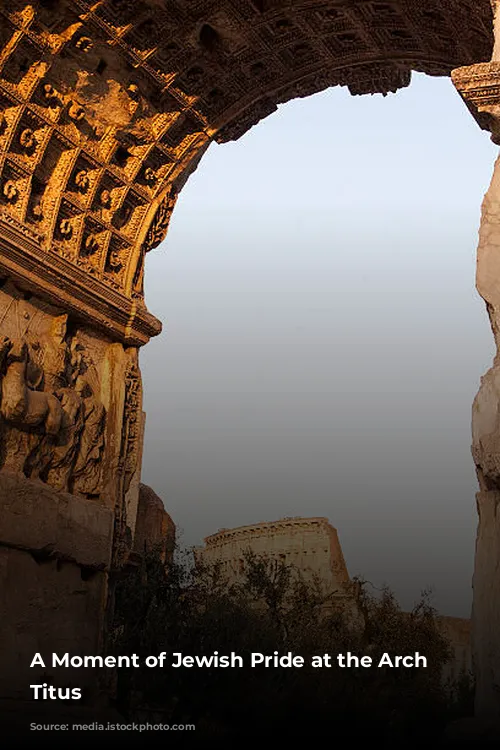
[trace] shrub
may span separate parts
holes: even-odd
[[[399,740],[431,737],[442,730],[450,717],[460,713],[457,701],[452,705],[442,682],[442,670],[452,653],[438,628],[435,613],[425,594],[411,613],[403,613],[389,588],[374,596],[364,581],[354,581],[350,598],[323,589],[319,581],[304,581],[299,572],[282,562],[247,555],[242,582],[229,586],[218,567],[191,566],[189,557],[166,568],[153,553],[136,568],[128,571],[116,585],[114,617],[109,633],[108,652],[116,654],[138,654],[142,664],[145,656],[168,652],[166,667],[118,669],[116,697],[119,708],[128,718],[149,714],[167,723],[195,723],[197,736],[242,738],[271,731],[293,739],[331,734],[332,738]],[[220,655],[234,652],[244,658],[243,668],[172,668],[170,658],[175,652],[193,656],[212,655],[216,650]],[[280,654],[291,652],[306,659],[303,668],[250,668],[250,653],[272,654],[276,651]],[[376,667],[383,653],[412,656],[416,651],[428,659],[428,669]],[[340,668],[335,656],[348,652],[373,657],[373,668]],[[313,668],[310,663],[312,655],[330,654],[332,667]],[[359,616],[353,619],[346,616],[353,607]]]

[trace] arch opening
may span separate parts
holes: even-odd
[[[422,534],[427,579],[419,584],[416,548],[407,567],[394,559],[379,574],[386,581],[388,571],[400,570],[397,587],[411,601],[404,576],[424,587],[436,573],[443,607],[465,617],[470,601],[468,588],[473,553],[473,508],[469,500],[475,491],[474,468],[470,460],[470,403],[492,351],[481,302],[473,295],[474,257],[479,216],[477,196],[485,191],[495,148],[476,129],[456,92],[447,81],[432,81],[420,75],[413,88],[389,100],[351,99],[344,91],[326,92],[303,102],[292,103],[251,133],[240,144],[213,148],[181,196],[165,248],[147,260],[148,298],[160,317],[170,319],[168,348],[159,339],[143,352],[147,410],[151,415],[146,433],[145,475],[167,498],[174,487],[175,517],[193,526],[191,510],[194,498],[202,498],[195,539],[219,526],[236,526],[280,515],[303,515],[306,502],[319,492],[313,515],[334,515],[343,535],[353,526],[352,507],[366,532],[383,517],[389,528],[413,522]],[[446,509],[457,515],[455,550],[461,550],[443,567],[438,544]],[[359,565],[378,567],[375,539],[366,545],[371,559]],[[196,482],[191,466],[199,465],[211,482]],[[455,155],[460,147],[482,155],[466,157],[459,166]],[[465,350],[460,332],[472,325],[475,331]],[[379,427],[384,435],[378,452],[371,445]],[[166,386],[172,395],[169,407],[160,400]],[[347,543],[359,555],[356,531]],[[422,470],[417,455],[423,455],[432,469]],[[225,475],[229,464],[242,468],[238,481],[237,471]],[[451,580],[459,567],[462,587]],[[219,498],[233,494],[238,501],[224,503]],[[307,159],[296,159],[307,142]],[[410,531],[407,542],[411,549],[416,535]],[[338,117],[332,128],[329,115],[334,110]],[[466,186],[463,170],[473,170]],[[432,533],[427,528],[430,518],[436,518]],[[270,466],[275,445],[276,467]],[[335,395],[332,382],[345,396]],[[448,583],[440,578],[446,566]],[[434,569],[426,567],[434,554]]]
[[[165,237],[177,197],[212,141],[222,143],[238,139],[283,103],[336,87],[347,87],[351,94],[387,94],[408,87],[413,71],[440,78],[461,67],[455,83],[483,127],[495,129],[499,69],[489,62],[493,45],[492,3],[483,0],[405,0],[313,0],[290,2],[283,0],[225,0],[205,7],[173,0],[166,5],[156,0],[87,2],[16,0],[0,9],[0,277],[0,359],[1,397],[0,502],[15,498],[22,481],[22,498],[33,501],[24,515],[32,520],[2,542],[17,559],[56,540],[65,575],[74,576],[74,565],[99,570],[97,577],[78,583],[93,594],[87,642],[101,643],[105,588],[131,555],[140,506],[140,477],[144,420],[138,350],[161,330],[161,324],[146,308],[143,291],[144,258]],[[500,402],[495,365],[486,378],[475,408],[474,459],[491,481],[498,475],[500,431],[493,419]],[[491,609],[489,593],[497,584],[491,562],[498,550],[489,550],[499,497],[490,482],[480,493],[480,533],[486,573],[480,575],[478,628],[484,633],[497,632],[498,612]],[[488,303],[495,332],[500,308],[489,251],[496,240],[497,174],[486,204],[480,251],[479,289]],[[31,682],[6,653],[7,695]],[[482,675],[481,705],[498,714],[498,699],[490,679]],[[74,652],[82,651],[78,615],[68,611],[68,631],[75,634]],[[47,569],[37,583],[41,597],[54,584]],[[478,660],[489,676],[490,636]],[[73,526],[71,539],[57,531],[68,526],[69,516],[87,520]],[[24,621],[27,603],[23,599],[12,617]],[[48,528],[46,540],[31,532]],[[44,643],[47,650],[58,651],[57,642]],[[86,544],[94,550],[89,566]],[[57,621],[46,632],[59,633]]]

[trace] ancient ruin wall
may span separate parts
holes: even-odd
[[[266,522],[228,530],[224,529],[205,539],[205,546],[196,551],[198,559],[207,565],[220,564],[222,573],[230,580],[241,580],[245,569],[245,557],[249,553],[295,567],[308,578],[316,577],[331,589],[342,588],[349,583],[349,577],[336,530],[330,524],[326,518],[293,518],[270,522]]]
[[[139,490],[139,498],[134,539],[134,551],[142,555],[147,554],[159,555],[165,564],[172,563],[174,554],[176,538],[176,527],[170,516],[166,511],[163,503],[159,496],[148,486],[141,484]]]

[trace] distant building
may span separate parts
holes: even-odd
[[[245,564],[245,556],[249,551],[258,556],[281,561],[298,569],[307,580],[315,577],[331,590],[343,590],[351,583],[336,530],[326,518],[298,518],[286,518],[272,522],[264,522],[232,529],[223,529],[205,539],[205,546],[196,550],[196,559],[207,565],[220,564],[222,573],[232,582],[240,580],[244,572]]]
[[[355,583],[350,579],[337,532],[327,518],[319,517],[310,518],[294,517],[271,522],[263,522],[231,529],[221,529],[216,533],[205,538],[205,546],[195,549],[196,560],[208,566],[220,564],[221,573],[229,583],[236,583],[244,579],[245,565],[245,555],[250,551],[258,557],[281,561],[296,568],[306,580],[316,579],[321,582],[326,592],[336,592],[335,600],[338,604],[342,599],[345,612],[353,625],[359,624],[361,615],[356,602]],[[454,680],[462,674],[471,672],[471,620],[442,616],[438,616],[437,620],[440,631],[450,644],[453,656],[444,669],[443,678]]]

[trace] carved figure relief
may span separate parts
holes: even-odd
[[[55,395],[41,391],[36,390],[38,383],[30,378],[30,370],[37,372],[29,358],[28,345],[24,342],[9,342],[9,348],[6,360],[6,368],[2,384],[2,397],[0,410],[5,420],[11,424],[29,427],[43,426],[45,433],[49,436],[57,435],[61,427],[63,415],[61,403]],[[40,373],[39,383],[42,376]]]
[[[55,317],[43,316],[37,330],[31,331],[29,325],[17,337],[5,336],[0,340],[0,382],[1,386],[0,415],[2,438],[1,468],[45,482],[56,489],[88,497],[98,495],[104,446],[104,433],[106,411],[99,398],[99,376],[89,354],[78,340],[78,335],[68,333],[67,315]]]
[[[105,443],[104,434],[106,415],[105,409],[93,392],[92,388],[86,379],[81,376],[76,383],[77,391],[82,401],[82,429],[78,454],[73,473],[73,491],[77,494],[92,495],[98,493],[101,471],[101,461]]]

